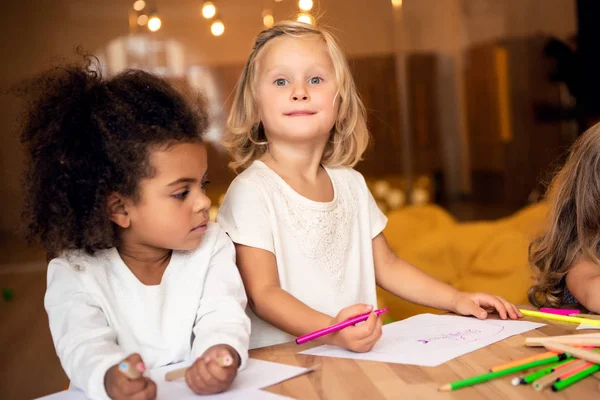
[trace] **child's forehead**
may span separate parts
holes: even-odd
[[[149,162],[151,167],[154,171],[154,178],[166,176],[167,178],[172,175],[192,172],[196,174],[204,174],[207,168],[207,154],[205,146],[199,141],[194,143],[180,143],[167,146],[156,146],[151,149],[149,155]]]
[[[285,34],[274,38],[267,42],[263,47],[261,57],[278,52],[285,51],[292,51],[300,49],[298,48],[303,48],[317,52],[320,50],[326,50],[326,44],[324,38],[320,36],[311,34],[311,35],[294,36]]]
[[[259,71],[264,72],[275,65],[298,62],[307,63],[314,61],[319,61],[320,63],[333,66],[333,62],[326,43],[322,37],[315,35],[298,36],[282,35],[267,42],[262,50],[258,55],[256,62]]]

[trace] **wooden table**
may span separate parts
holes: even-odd
[[[524,319],[530,321],[547,323],[547,325],[536,330],[517,335],[452,360],[438,367],[427,367],[304,355],[297,354],[316,345],[308,343],[300,346],[290,343],[253,350],[249,354],[253,358],[304,367],[321,366],[318,370],[264,389],[270,392],[300,399],[359,399],[363,400],[388,399],[543,399],[600,399],[600,373],[588,378],[558,393],[547,390],[537,392],[530,386],[513,387],[510,382],[514,374],[471,387],[451,392],[439,392],[438,387],[447,383],[483,373],[493,366],[547,351],[543,348],[524,346],[524,337],[564,335],[575,332],[576,325],[529,318]]]

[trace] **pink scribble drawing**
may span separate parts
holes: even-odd
[[[501,333],[504,329],[504,327],[491,321],[483,323],[470,323],[462,324],[458,328],[456,324],[435,324],[422,326],[417,329],[405,329],[398,331],[393,335],[384,335],[376,347],[371,352],[379,352],[384,353],[390,351],[388,346],[409,349],[412,351],[435,351],[463,346],[482,341],[486,341]]]
[[[445,339],[461,341],[469,341],[474,338],[474,335],[478,335],[482,333],[481,329],[467,329],[456,332],[443,333],[442,334],[424,339],[419,339],[416,341],[424,344],[427,344],[433,341]]]

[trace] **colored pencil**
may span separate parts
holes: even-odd
[[[595,347],[598,346],[600,347],[600,333],[593,333],[589,334],[579,334],[558,336],[536,337],[529,337],[525,339],[525,346],[542,346],[548,342],[568,344],[574,345],[589,346]]]
[[[529,374],[522,377],[517,377],[512,380],[512,385],[517,386],[523,384],[528,385],[540,378],[547,375],[552,373],[559,367],[574,361],[573,357],[562,361],[554,364]]]
[[[600,356],[597,352],[583,349],[560,343],[547,342],[543,344],[545,348],[552,351],[567,352],[572,356],[579,359],[584,360],[595,363],[600,364]]]
[[[558,381],[552,385],[552,391],[559,391],[585,378],[586,377],[591,375],[600,370],[600,364],[595,364],[582,371],[563,380]]]
[[[535,391],[540,391],[548,387],[549,387],[557,381],[560,377],[570,373],[570,372],[579,370],[583,366],[587,364],[587,361],[574,359],[572,362],[565,364],[558,368],[550,374],[535,381],[533,385]]]
[[[441,386],[438,390],[442,391],[448,391],[455,390],[491,380],[503,376],[533,368],[543,365],[554,363],[564,360],[571,356],[565,352],[557,355],[549,357],[545,359],[535,361],[499,371],[495,372],[490,372],[480,375],[468,378]]]
[[[520,309],[520,311],[523,315],[533,317],[545,319],[555,320],[565,322],[583,324],[600,327],[600,320],[593,320],[577,317],[566,316],[547,313],[543,313],[538,311],[533,311],[524,309]]]
[[[118,368],[124,375],[133,380],[138,378],[142,376],[144,371],[145,371],[145,367],[143,363],[138,363],[137,367],[136,368],[132,368],[128,361],[124,361],[119,364]]]
[[[547,308],[540,308],[540,312],[550,313],[554,314],[563,315],[569,315],[580,314],[580,311],[575,309],[567,309]]]
[[[490,372],[494,372],[520,365],[533,361],[546,358],[558,354],[555,352],[547,352],[538,354],[528,357],[499,365],[490,368]]]

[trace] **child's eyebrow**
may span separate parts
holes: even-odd
[[[276,65],[264,71],[264,74],[270,74],[273,72],[287,72],[287,70],[291,67],[284,65]],[[310,70],[314,70],[325,71],[328,69],[323,65],[322,65],[318,63],[312,65],[305,69]]]
[[[198,180],[194,178],[185,177],[178,179],[168,184],[167,186],[173,186],[182,183],[196,183],[197,181]],[[202,179],[202,181],[206,180],[208,173],[208,171],[206,171],[203,176]]]
[[[182,183],[193,183],[197,182],[197,179],[193,178],[188,178],[184,177],[184,178],[177,179],[177,180],[170,183],[166,186],[171,186],[176,185]]]

